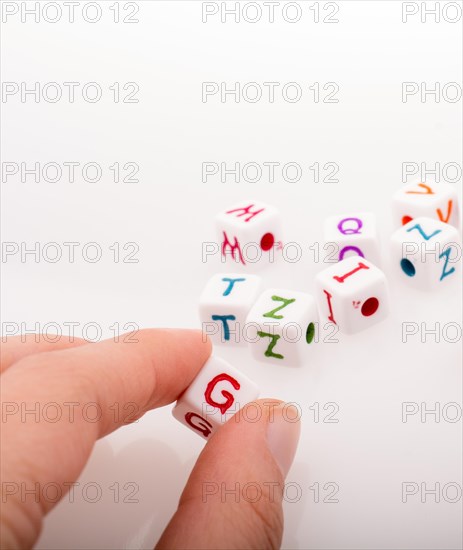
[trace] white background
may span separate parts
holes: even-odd
[[[55,103],[18,94],[2,99],[2,159],[4,163],[97,162],[103,170],[99,182],[85,182],[78,168],[74,184],[64,175],[56,184],[19,175],[2,178],[2,240],[28,249],[39,243],[40,257],[2,256],[2,329],[43,327],[55,322],[65,334],[73,321],[79,336],[87,323],[98,323],[102,337],[112,337],[112,325],[199,327],[196,301],[209,275],[226,269],[215,257],[202,261],[202,243],[215,240],[213,215],[241,198],[255,198],[279,206],[285,230],[284,240],[301,243],[302,260],[273,266],[264,273],[265,285],[312,292],[314,276],[325,265],[314,257],[314,243],[322,242],[322,220],[334,212],[370,210],[377,214],[383,246],[383,266],[390,281],[392,314],[387,320],[363,333],[318,345],[310,364],[295,370],[255,362],[245,348],[216,351],[250,376],[266,395],[298,403],[302,412],[302,438],[288,481],[283,548],[411,548],[458,548],[462,545],[461,502],[447,502],[455,496],[414,495],[402,502],[402,483],[461,485],[461,420],[452,424],[441,412],[447,402],[462,403],[461,342],[449,342],[456,332],[445,332],[447,323],[461,323],[461,295],[457,283],[431,293],[414,292],[401,285],[388,262],[388,239],[391,232],[390,197],[402,183],[402,163],[461,163],[461,102],[417,94],[402,102],[402,82],[424,82],[430,88],[461,80],[461,24],[415,15],[402,22],[402,2],[337,1],[336,23],[321,22],[332,9],[319,2],[320,22],[314,23],[313,2],[298,2],[303,17],[295,24],[283,20],[280,3],[270,24],[266,10],[258,23],[220,21],[220,13],[202,22],[202,2],[138,2],[137,23],[114,23],[113,2],[100,2],[102,19],[94,24],[83,21],[81,3],[71,24],[65,14],[55,23],[12,15],[2,25],[2,81],[19,83],[79,82],[73,104],[64,98]],[[167,406],[99,442],[76,488],[74,503],[67,497],[48,517],[38,548],[150,548],[157,540],[173,511],[203,441],[174,420]],[[253,82],[297,82],[304,92],[299,102],[286,102],[278,91],[272,104],[265,95],[257,103],[216,96],[201,100],[202,82]],[[202,181],[201,163],[297,162],[303,171],[300,182],[286,182],[277,168],[274,183],[264,173],[259,183],[214,177]],[[419,413],[402,422],[402,402],[424,403],[429,410],[439,403],[441,414],[421,422]],[[339,165],[338,182],[314,182],[312,164],[333,162]],[[115,103],[111,84],[136,82],[138,103]],[[138,163],[137,183],[114,182],[111,164]],[[337,82],[337,103],[314,102],[313,83]],[[92,104],[81,98],[82,85],[94,81],[103,88],[102,100]],[[79,487],[90,482],[98,483],[103,493],[98,503],[88,503]],[[96,242],[102,249],[102,260],[92,263],[81,255],[84,244]],[[47,242],[59,243],[63,258],[54,264],[41,255]],[[125,263],[123,245],[136,242],[138,263]],[[403,322],[417,322],[420,332],[403,343]],[[128,482],[138,485],[137,503],[123,503]],[[326,503],[325,483],[337,484],[336,503]],[[64,242],[78,242],[74,264],[69,261]],[[110,246],[120,242],[121,260],[116,262]],[[325,422],[333,408],[325,404],[336,403],[335,422]],[[120,502],[115,502],[113,483],[120,482]],[[422,333],[421,324],[428,330],[437,326],[439,336]],[[129,13],[128,3],[120,2],[121,17]],[[316,483],[321,490],[318,504],[313,496]]]

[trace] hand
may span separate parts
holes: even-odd
[[[30,548],[38,538],[44,515],[56,504],[42,499],[21,499],[21,491],[10,491],[12,486],[59,483],[64,495],[85,466],[95,442],[121,426],[110,409],[111,404],[135,402],[139,407],[138,419],[147,411],[173,402],[188,387],[211,353],[210,342],[203,343],[200,331],[151,329],[138,332],[138,343],[117,343],[111,340],[90,344],[82,340],[71,341],[62,338],[53,344],[43,341],[36,343],[34,335],[10,338],[2,347],[0,367],[2,404],[1,459],[2,503],[0,520],[2,549]],[[284,478],[292,462],[299,436],[299,422],[288,422],[279,401],[267,400],[256,402],[263,412],[258,422],[248,422],[242,410],[211,437],[200,455],[184,490],[177,510],[158,543],[158,548],[279,548],[283,527],[282,499]],[[75,403],[72,423],[68,414],[53,423],[36,420],[32,413],[23,417],[16,409],[23,402],[29,411],[37,402],[42,406],[49,402]],[[262,488],[262,496],[254,503],[249,499],[223,499],[220,490],[204,499],[203,487],[207,481],[212,487],[257,484]],[[87,422],[79,409],[91,402],[98,403],[102,414],[99,422]]]

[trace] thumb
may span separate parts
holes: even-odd
[[[260,400],[248,404],[217,431],[204,448],[190,476],[177,510],[158,543],[157,548],[207,549],[280,548],[283,530],[283,518],[282,503],[284,480],[292,463],[299,439],[300,429],[299,413],[295,406],[272,400]]]

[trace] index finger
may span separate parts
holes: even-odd
[[[57,337],[44,334],[24,334],[16,336],[2,337],[2,343],[0,346],[0,374],[21,359],[29,355],[41,353],[49,351],[56,351],[88,344],[88,342],[80,338],[63,336]]]

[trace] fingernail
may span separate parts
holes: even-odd
[[[300,412],[294,405],[283,403],[274,409],[269,418],[267,430],[267,443],[270,450],[284,477],[286,478],[294,458],[298,444],[300,433]]]

